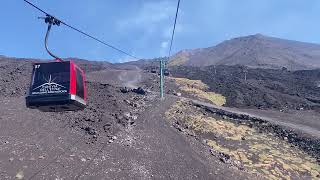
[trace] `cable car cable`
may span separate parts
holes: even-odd
[[[166,60],[161,59],[160,62],[160,98],[163,99],[164,97],[164,70],[166,65],[166,61],[169,61],[171,54],[172,48],[175,32],[177,20],[178,15],[179,11],[180,4],[180,0],[178,0],[178,4],[177,5],[175,17],[172,33],[171,39],[170,46],[168,54],[168,58],[167,56]]]
[[[27,3],[36,9],[48,16],[54,17],[56,19],[66,26],[86,36],[96,41],[113,49],[120,52],[133,58],[138,59],[140,58],[135,57],[137,56],[132,55],[129,53],[125,52],[125,51],[118,48],[99,39],[81,30],[70,25],[51,15],[38,7],[30,2],[26,0],[23,0]]]
[[[176,11],[174,24],[172,34],[170,46],[169,52],[169,56],[168,57],[170,58],[172,48],[175,32],[177,19],[179,11],[180,4],[180,0],[178,0],[177,8]]]

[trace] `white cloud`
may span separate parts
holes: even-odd
[[[91,49],[88,50],[88,52],[92,58],[93,59],[101,59],[101,57],[103,57],[105,49],[102,49],[105,47],[98,46],[96,47],[95,47]]]
[[[168,40],[171,36],[172,30],[172,26],[166,26],[168,27],[164,28],[162,34],[163,38],[168,38]]]
[[[133,61],[134,61],[138,60],[130,56],[126,55],[127,56],[124,56],[116,61],[118,61],[118,63],[123,63]]]
[[[167,48],[168,47],[168,43],[169,42],[165,41],[161,43],[161,48]]]
[[[166,38],[171,38],[173,27],[173,23],[171,24],[169,25],[171,26],[167,26],[166,29],[164,29],[163,33],[163,37]],[[176,26],[175,33],[182,33],[184,30],[186,25],[184,24],[182,25],[181,23],[177,22]]]
[[[148,27],[147,30],[153,29],[161,24],[162,22],[170,20],[172,12],[174,12],[174,6],[176,5],[169,1],[158,1],[154,2],[148,2],[144,3],[139,11],[133,16],[128,17],[119,21],[117,24],[117,29],[120,30],[125,30],[128,28],[143,28]]]
[[[169,42],[167,41],[163,41],[162,43],[161,41],[160,50],[160,56],[167,56]]]
[[[119,33],[123,33],[132,32],[138,31],[139,33],[135,38],[135,44],[141,49],[145,49],[151,46],[156,50],[157,55],[153,56],[166,56],[168,49],[168,43],[171,37],[172,28],[176,6],[176,1],[147,1],[142,4],[140,9],[134,14],[129,14],[125,17],[116,23],[116,28]]]
[[[177,2],[170,0],[166,0],[162,1],[146,1],[141,4],[140,8],[133,13],[128,13],[124,14],[116,24],[115,28],[118,33],[131,39],[134,39],[133,44],[139,51],[147,49],[153,49],[147,53],[152,53],[154,57],[161,56],[167,56],[168,50],[168,45],[171,39],[172,30],[173,26]],[[179,21],[179,18],[176,27],[176,33],[180,35],[186,26]],[[179,17],[184,14],[183,13],[180,8]],[[135,37],[131,38],[130,34],[135,34]]]

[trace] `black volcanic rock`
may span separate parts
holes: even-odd
[[[177,66],[171,67],[171,73],[176,77],[180,77],[197,80],[201,80],[209,86],[211,91],[224,95],[227,99],[226,106],[232,107],[245,108],[268,109],[272,108],[281,110],[290,109],[304,110],[311,109],[320,110],[320,90],[319,86],[320,80],[320,70],[284,71],[280,69],[259,69],[249,68],[247,72],[247,79],[245,82],[243,68],[242,66],[220,66],[195,67],[189,66]]]

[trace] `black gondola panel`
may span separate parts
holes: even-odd
[[[28,96],[26,98],[26,104],[28,108],[37,109],[47,112],[54,111],[54,112],[61,111],[72,111],[81,110],[85,108],[86,104],[86,94],[85,75],[83,71],[75,64],[71,61],[64,61],[61,62],[37,63],[33,65],[33,70],[31,84]]]

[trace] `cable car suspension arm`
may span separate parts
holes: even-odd
[[[45,38],[45,45],[46,51],[47,51],[49,55],[56,59],[58,61],[62,62],[63,60],[57,56],[55,55],[49,50],[48,45],[48,40],[52,25],[55,25],[60,26],[61,21],[52,16],[48,15],[45,16],[47,17],[40,17],[40,19],[44,19],[46,24],[48,24],[48,26]]]

